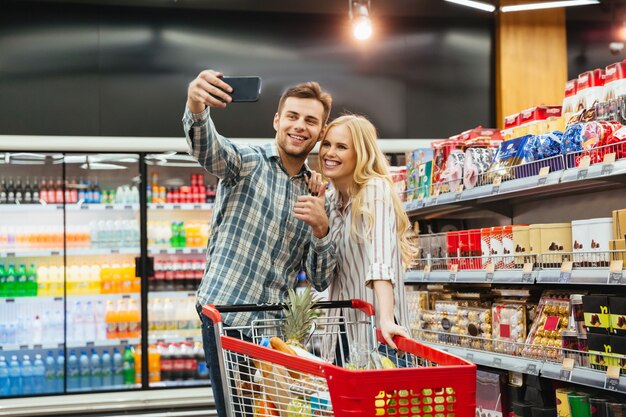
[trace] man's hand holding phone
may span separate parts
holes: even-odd
[[[233,101],[249,102],[258,101],[261,88],[261,81],[260,77],[225,77],[222,73],[211,70],[205,70],[198,75],[198,77],[191,82],[188,89],[188,107],[192,113],[200,113],[207,107],[219,107],[223,108]]]

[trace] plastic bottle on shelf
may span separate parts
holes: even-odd
[[[48,269],[48,287],[47,296],[59,296],[63,294],[62,290],[63,288],[63,266],[58,267],[52,263]]]
[[[16,273],[14,264],[11,263],[7,269],[5,274],[6,278],[5,285],[5,291],[6,297],[15,297],[16,293]]]
[[[91,385],[91,378],[90,363],[86,351],[81,351],[81,353],[78,361],[79,365],[79,384],[80,388],[89,388]]]
[[[110,354],[108,349],[104,349],[101,359],[102,372],[101,370],[102,378],[102,387],[106,388],[110,387],[113,383],[113,365],[112,358]]]
[[[52,325],[53,329],[52,334],[52,340],[59,343],[63,342],[65,322],[63,321],[65,320],[63,312],[59,308],[53,313]]]
[[[40,296],[48,296],[50,291],[49,275],[48,271],[48,267],[45,265],[40,265],[37,269],[37,286],[38,284],[37,294]]]
[[[4,356],[0,356],[0,396],[8,396],[10,393],[10,388],[9,371],[8,364]]]
[[[59,392],[63,391],[63,387],[65,376],[65,354],[63,350],[59,350],[57,357],[56,368],[56,375],[55,392]],[[69,378],[68,380],[68,388],[69,386]]]
[[[39,315],[36,315],[34,320],[32,323],[32,343],[35,344],[41,344],[43,339],[43,324],[41,319]]]
[[[25,264],[21,263],[16,271],[15,294],[16,297],[22,297],[27,295],[27,281]]]
[[[21,365],[21,371],[22,393],[25,394],[30,394],[34,392],[33,373],[33,368],[30,359],[29,355],[24,355]]]
[[[92,264],[89,268],[89,277],[88,294],[100,294],[101,286],[100,275],[101,277],[101,267],[97,264]]]
[[[160,356],[160,371],[161,381],[171,381],[172,365],[172,361],[166,346],[165,344],[160,342],[161,343],[157,343],[156,348]]]
[[[127,313],[128,321],[128,338],[139,338],[141,335],[141,313],[139,307],[135,299],[129,299],[127,308],[128,314]]]
[[[106,311],[106,307],[102,300],[98,300],[94,305],[94,313],[96,324],[95,323],[96,331],[95,329],[96,335],[95,339],[100,340],[107,340],[107,325],[105,317]]]
[[[106,339],[114,339],[118,338],[118,316],[117,309],[112,300],[107,300],[105,313],[106,331]]]
[[[133,350],[131,346],[127,345],[124,352],[123,357],[123,381],[124,385],[130,385],[135,383],[135,366]]]
[[[155,345],[149,345],[148,354],[148,362],[149,378],[149,382],[161,382],[161,356]]]
[[[112,270],[110,265],[105,263],[101,265],[100,272],[100,294],[108,294],[112,293],[113,289],[112,282]]]
[[[122,288],[121,293],[128,294],[132,293],[133,282],[135,277],[134,276],[134,266],[129,263],[121,264],[120,269],[122,277]]]
[[[192,344],[189,342],[181,342],[181,357],[183,358],[185,365],[184,364],[183,380],[195,380],[196,376],[197,366],[197,361],[194,353]]]
[[[86,301],[83,306],[83,336],[84,340],[89,341],[95,341],[97,334],[97,327],[94,308],[91,301]]]
[[[102,364],[100,356],[94,347],[92,348],[90,358],[89,356],[89,361],[91,377],[91,388],[98,388],[102,386]]]
[[[68,390],[74,390],[80,388],[80,371],[79,360],[74,350],[71,350],[68,358],[67,365],[67,384]]]
[[[113,264],[111,267],[111,282],[112,292],[117,294],[122,293],[123,283],[122,267],[118,264]]]
[[[165,329],[167,334],[171,335],[175,332],[177,327],[176,322],[176,318],[175,314],[176,314],[174,305],[170,298],[165,298],[163,304],[163,316],[165,324]]]
[[[35,263],[31,263],[27,271],[27,296],[38,296],[38,290],[37,271]]]
[[[44,393],[46,385],[45,370],[45,366],[41,354],[36,354],[32,369],[33,377],[34,393]]]
[[[78,280],[77,286],[78,294],[84,295],[89,294],[90,282],[90,267],[85,264],[80,266],[79,282]]]
[[[16,355],[12,355],[10,361],[8,365],[8,373],[10,388],[10,395],[18,395],[22,394],[22,377],[21,368]]]
[[[127,301],[125,299],[121,299],[117,301],[117,329],[118,337],[123,339],[129,337],[129,324],[130,320]]]
[[[69,315],[68,320],[71,325],[71,329],[68,335],[69,340],[73,342],[82,342],[84,339],[83,312],[82,303],[76,300]]]
[[[6,276],[4,266],[5,265],[0,263],[0,297],[8,297],[8,296],[6,292]]]
[[[172,359],[172,370],[173,380],[178,381],[182,381],[184,376],[185,363],[185,359],[182,355],[180,344],[176,343],[170,343],[168,350]]]
[[[134,384],[141,384],[142,361],[142,350],[141,343],[135,346],[133,353],[133,359],[135,375],[134,376]]]
[[[210,378],[209,375],[208,365],[207,365],[202,345],[199,341],[194,344],[194,352],[197,362],[197,366],[196,379],[203,380],[207,380]]]
[[[45,361],[45,370],[44,375],[45,379],[44,388],[44,392],[49,393],[56,392],[57,384],[56,385],[57,379],[57,363],[55,359],[52,351],[48,351]]]
[[[42,340],[47,341],[51,341],[53,337],[52,318],[52,314],[47,310],[40,315],[42,330]]]

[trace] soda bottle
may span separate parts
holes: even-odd
[[[8,396],[10,393],[10,387],[9,372],[8,365],[4,356],[0,356],[0,396]]]
[[[129,336],[128,332],[129,328],[129,321],[130,323],[129,313],[126,300],[122,299],[118,300],[117,311],[117,338],[128,338]]]
[[[27,287],[26,296],[38,296],[37,270],[34,263],[31,263],[29,268],[26,274],[27,278]]]
[[[157,351],[159,352],[161,360],[161,381],[169,381],[173,380],[172,375],[173,368],[173,364],[172,359],[166,346],[162,343],[157,343]]]
[[[123,381],[124,385],[129,385],[134,384],[135,380],[135,367],[133,350],[131,346],[127,345],[124,352],[123,357]]]
[[[114,348],[113,359],[113,385],[118,386],[122,385],[124,381],[123,374],[123,357],[118,348]]]
[[[16,273],[14,264],[11,263],[6,271],[5,292],[7,297],[16,297]]]
[[[102,365],[102,386],[103,388],[111,386],[113,382],[112,378],[113,376],[113,364],[111,355],[109,353],[108,349],[104,349],[101,359]]]
[[[139,343],[134,350],[134,356],[135,372],[134,383],[137,384],[141,384],[142,361],[142,353],[141,346]]]
[[[130,299],[128,303],[128,338],[139,338],[141,333],[141,313],[137,304],[136,300]]]
[[[150,382],[157,382],[161,381],[161,356],[157,348],[153,345],[149,345],[148,356],[149,381]]]
[[[0,264],[0,297],[8,297],[7,290],[6,274],[5,273],[4,264]]]
[[[107,328],[106,333],[106,339],[113,339],[118,338],[118,319],[117,310],[114,305],[112,300],[107,300],[106,308],[105,313],[105,320]]]
[[[48,353],[45,362],[45,370],[44,375],[45,379],[44,390],[45,393],[49,393],[56,392],[56,388],[57,370],[56,368],[57,364],[52,351],[48,351]]]

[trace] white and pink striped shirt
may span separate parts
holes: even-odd
[[[329,300],[344,300],[356,298],[366,300],[376,307],[375,296],[372,285],[374,280],[389,280],[394,286],[395,317],[400,325],[407,326],[407,320],[404,283],[404,269],[402,264],[400,248],[396,230],[396,218],[392,201],[392,190],[386,181],[376,178],[369,181],[363,189],[362,205],[365,210],[371,213],[373,222],[369,236],[365,235],[365,225],[362,217],[357,224],[359,235],[366,237],[357,241],[351,237],[352,211],[351,199],[344,205],[340,193],[335,190],[329,191],[330,211],[329,222],[331,238],[335,245],[336,253],[336,270],[329,289]],[[366,326],[359,326],[358,334],[350,334],[351,341],[364,344],[367,338],[360,330],[366,331]],[[361,312],[350,312],[346,320],[352,322],[363,317]]]

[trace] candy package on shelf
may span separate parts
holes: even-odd
[[[501,143],[494,157],[494,160],[489,170],[489,174],[487,178],[488,183],[491,183],[496,176],[500,177],[503,181],[515,178],[515,174],[513,167],[522,164],[524,161],[524,148],[528,140],[531,136],[527,135],[519,138],[514,139]]]
[[[520,355],[526,336],[526,311],[524,305],[519,304],[501,303],[494,303],[492,307],[492,318],[493,324],[492,328],[493,350],[497,352],[506,353],[512,355]]]
[[[566,296],[558,298],[553,296],[542,297],[538,306],[538,313],[531,327],[522,355],[526,357],[541,359],[547,359],[553,361],[562,361],[562,338],[563,332],[569,327],[570,307],[569,299]]]
[[[438,342],[438,335],[436,332],[437,327],[436,312],[431,310],[420,310],[417,316],[417,320],[411,324],[411,336],[417,340],[429,342]]]
[[[457,315],[457,320],[454,332],[460,335],[459,341],[461,346],[478,350],[492,351],[492,313],[490,308],[459,307]]]
[[[493,161],[494,153],[494,149],[490,148],[468,148],[465,153],[463,173],[463,182],[465,189],[471,189],[478,185],[483,185],[479,184],[479,180],[483,174],[487,172]]]
[[[525,147],[526,162],[532,162],[556,156],[561,154],[561,149],[563,137],[563,132],[557,131],[538,135],[529,138]]]
[[[447,183],[449,191],[456,192],[456,191],[463,180],[463,170],[465,163],[465,153],[460,150],[452,150],[448,156],[445,170],[443,174],[443,181]]]

